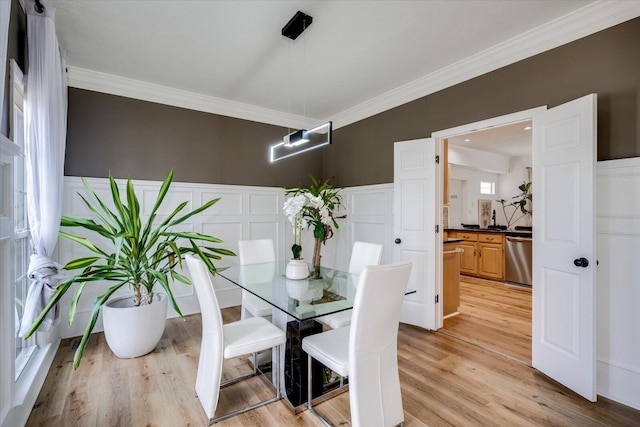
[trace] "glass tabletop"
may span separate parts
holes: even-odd
[[[321,279],[313,279],[292,280],[285,277],[286,262],[267,263],[244,265],[237,265],[226,268],[218,269],[217,274],[286,313],[297,320],[307,320],[353,308],[355,289],[359,276],[337,270],[321,267]]]
[[[217,274],[279,309],[299,321],[307,320],[353,308],[357,284],[359,276],[342,271],[321,267],[321,279],[313,279],[292,280],[285,277],[286,262],[267,263],[244,265],[239,265],[218,269]],[[406,294],[416,292],[407,288]]]

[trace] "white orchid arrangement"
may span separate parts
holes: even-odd
[[[324,243],[333,236],[333,228],[340,228],[336,220],[347,216],[334,217],[334,211],[338,209],[342,202],[339,190],[335,190],[329,183],[330,179],[321,182],[310,174],[312,184],[308,187],[293,187],[285,189],[285,194],[292,196],[285,202],[283,209],[289,221],[293,225],[294,243],[292,250],[295,259],[299,259],[301,251],[301,231],[305,228],[313,229],[316,245],[314,249],[314,264],[319,266],[320,250],[319,245]]]
[[[302,210],[308,199],[302,194],[286,199],[283,208],[284,212],[288,220],[293,226],[293,244],[292,249],[293,255],[293,259],[300,259],[302,248],[301,244],[302,234],[302,230],[308,226],[306,219],[301,214]]]

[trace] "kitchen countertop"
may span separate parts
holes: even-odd
[[[456,243],[464,241],[464,239],[460,238],[444,238],[443,240],[443,244]]]
[[[478,233],[498,233],[506,235],[504,236],[521,237],[532,237],[532,231],[522,230],[516,230],[518,231],[503,229],[486,229],[474,228],[454,227],[450,227],[445,229],[445,231],[458,231]]]

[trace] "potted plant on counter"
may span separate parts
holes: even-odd
[[[185,284],[191,284],[190,279],[177,271],[177,267],[182,267],[184,256],[188,253],[193,253],[200,257],[214,275],[216,270],[212,260],[219,260],[223,256],[234,256],[234,252],[210,245],[223,242],[218,238],[198,233],[178,230],[179,226],[192,217],[206,210],[219,201],[218,197],[189,212],[182,213],[189,202],[182,202],[163,220],[158,219],[158,211],[170,187],[174,173],[170,171],[161,186],[152,209],[146,221],[142,220],[139,202],[131,180],[127,180],[125,194],[121,196],[116,182],[110,173],[111,208],[99,198],[83,177],[87,197],[78,194],[94,218],[83,218],[67,215],[62,216],[61,227],[80,227],[89,238],[60,230],[60,236],[71,240],[84,247],[91,255],[70,261],[65,265],[64,270],[81,271],[59,284],[54,295],[38,317],[24,338],[31,336],[38,328],[46,315],[75,284],[77,285],[69,306],[69,324],[73,322],[78,303],[86,287],[107,282],[114,283],[95,299],[87,326],[74,356],[74,368],[78,367],[90,335],[102,309],[105,338],[116,356],[125,358],[138,357],[153,351],[163,334],[166,321],[168,300],[178,314],[182,315],[171,288],[172,279]],[[131,287],[132,296],[108,300],[114,293],[124,287]],[[158,285],[165,293],[153,292]]]
[[[511,229],[511,225],[514,224],[522,218],[532,214],[532,210],[531,206],[532,200],[532,194],[531,192],[532,182],[523,182],[518,188],[521,192],[514,196],[508,201],[504,199],[499,199],[497,202],[501,204],[504,216],[507,223],[507,229]],[[514,219],[517,212],[520,212],[520,216]],[[512,211],[508,214],[507,210]]]

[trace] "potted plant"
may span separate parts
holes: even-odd
[[[520,193],[512,197],[510,201],[503,199],[498,200],[502,207],[503,213],[507,222],[507,229],[511,229],[511,225],[527,215],[532,215],[531,202],[532,204],[532,194],[531,192],[532,182],[524,182],[518,187]],[[517,212],[521,212],[521,215],[514,219]],[[507,214],[507,210],[511,210],[510,215]]]
[[[170,278],[186,284],[191,284],[190,279],[176,271],[176,267],[181,267],[186,253],[193,253],[200,257],[214,275],[216,270],[212,261],[221,259],[222,255],[235,256],[230,250],[210,246],[202,247],[195,243],[216,244],[223,241],[215,237],[193,232],[178,231],[177,227],[193,216],[199,214],[218,202],[219,198],[212,200],[189,212],[181,214],[189,202],[182,202],[165,218],[156,225],[157,213],[170,187],[174,173],[170,171],[162,184],[153,207],[146,222],[141,219],[140,205],[131,180],[127,180],[125,193],[122,197],[111,173],[109,179],[113,208],[109,208],[96,194],[85,179],[82,180],[88,197],[78,194],[86,206],[92,212],[94,219],[62,215],[61,227],[79,227],[91,235],[91,239],[60,230],[59,235],[74,241],[90,251],[93,255],[72,260],[63,267],[67,271],[81,271],[59,284],[54,295],[25,336],[26,339],[37,330],[46,315],[71,288],[73,284],[78,284],[69,307],[69,323],[73,322],[78,303],[86,286],[107,281],[116,282],[94,301],[90,318],[74,357],[74,368],[78,367],[90,335],[103,308],[103,321],[107,342],[118,357],[136,357],[150,352],[155,348],[163,333],[169,300],[177,313],[182,316],[172,291]],[[116,291],[128,285],[134,293],[131,297],[109,299]],[[155,285],[160,285],[166,294],[154,292]]]
[[[296,225],[292,220],[292,216],[300,218],[299,227],[313,229],[313,234],[315,239],[312,263],[313,267],[310,278],[320,278],[321,245],[333,236],[333,228],[338,229],[339,225],[336,220],[346,218],[346,215],[335,216],[334,211],[338,210],[342,203],[340,190],[335,188],[330,184],[331,178],[322,182],[309,173],[312,185],[285,188],[285,195],[293,196],[294,201],[299,198],[299,202],[293,205],[294,209],[288,211],[285,203],[285,212],[294,226],[294,234]],[[301,247],[297,248],[295,242],[292,250],[295,258],[296,250],[301,251]]]
[[[307,278],[309,275],[308,267],[301,255],[302,251],[301,240],[302,242],[302,229],[308,226],[306,220],[302,215],[302,210],[307,200],[304,195],[300,194],[293,197],[288,198],[283,205],[283,209],[289,221],[292,225],[293,233],[293,244],[291,249],[293,256],[287,265],[285,273],[286,277],[290,279],[298,280]]]

